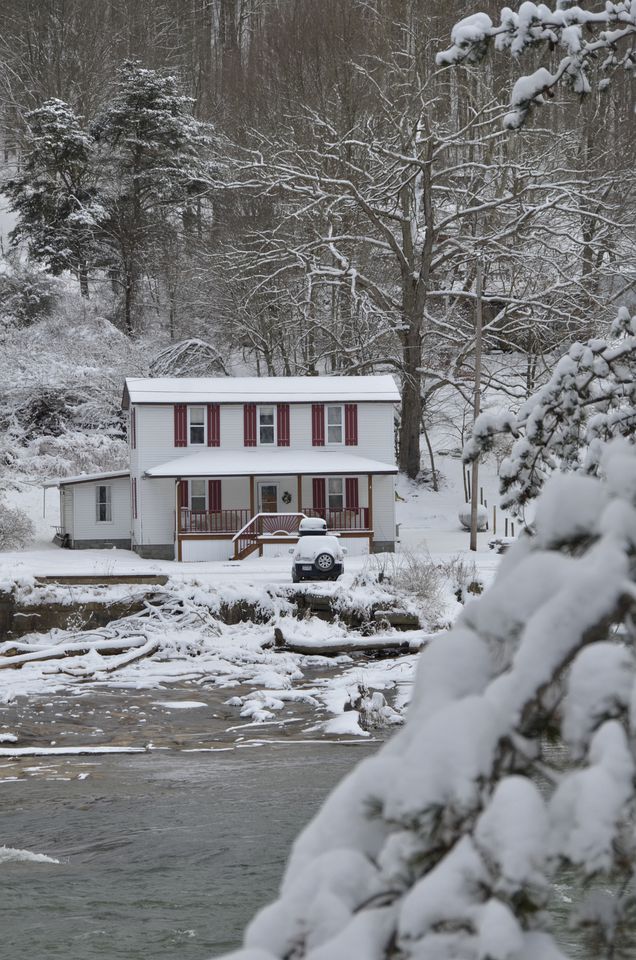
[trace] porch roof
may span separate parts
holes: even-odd
[[[210,449],[183,456],[146,470],[145,475],[150,478],[172,478],[310,475],[314,476],[374,474],[397,474],[398,468],[394,465],[344,452],[279,449],[265,450],[261,447],[256,449],[225,451]]]
[[[113,471],[100,473],[86,474],[68,477],[61,477],[44,481],[42,485],[45,488],[58,487],[89,482],[96,482],[102,480],[108,480],[128,477],[130,474],[130,470]]]

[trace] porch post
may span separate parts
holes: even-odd
[[[181,521],[179,495],[179,488],[180,480],[177,478],[175,482],[175,529],[177,544],[177,559],[180,563],[182,560],[182,541],[180,536],[181,530]]]
[[[297,475],[297,512],[302,512],[302,475]]]
[[[369,552],[372,552],[373,536],[373,476],[370,472],[368,475],[368,491],[367,495],[368,503],[368,516],[369,538]]]
[[[249,479],[250,495],[250,515],[252,518],[255,514],[255,480],[254,475],[250,475]]]

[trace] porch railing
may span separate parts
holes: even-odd
[[[252,526],[250,532],[258,536],[271,535],[279,531],[291,534],[297,532],[299,520],[304,516],[325,518],[329,530],[345,532],[350,531],[367,531],[369,527],[369,512],[367,507],[337,509],[305,507],[300,513],[257,514],[259,521]],[[254,519],[247,508],[213,511],[193,511],[182,506],[179,511],[179,533],[195,535],[236,534]]]
[[[367,507],[348,508],[344,508],[340,510],[335,510],[328,508],[322,508],[304,507],[303,512],[309,517],[318,517],[326,520],[328,529],[336,531],[365,531],[369,529],[369,512]]]
[[[179,534],[234,534],[244,526],[250,518],[250,511],[246,509],[234,509],[214,511],[193,511],[188,508],[182,507],[179,512]]]

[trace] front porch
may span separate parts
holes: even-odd
[[[345,537],[356,550],[365,543],[364,552],[373,550],[375,538],[383,542],[385,549],[392,549],[394,530],[393,466],[349,454],[319,453],[311,450],[281,451],[266,454],[257,450],[253,452],[235,451],[224,453],[212,451],[190,455],[146,471],[147,480],[172,477],[174,481],[175,555],[178,560],[201,559],[242,559],[257,550],[261,556],[265,548],[278,544],[288,545],[296,542],[299,524],[303,517],[319,517],[326,520],[328,529]],[[377,508],[374,481],[379,485],[379,513]],[[260,466],[277,468],[261,472]],[[381,534],[377,538],[378,521]]]
[[[374,530],[370,523],[371,508],[365,507],[338,509],[307,507],[298,512],[280,513],[262,512],[250,517],[248,509],[195,511],[182,506],[178,513],[177,547],[179,560],[183,559],[183,541],[213,539],[231,541],[233,559],[242,560],[257,549],[262,557],[265,545],[297,543],[299,523],[306,517],[319,517],[326,520],[329,531],[356,537],[362,536],[368,538],[370,548]]]

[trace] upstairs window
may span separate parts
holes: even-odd
[[[340,405],[328,406],[327,407],[327,443],[343,444],[343,407]]]
[[[112,522],[112,487],[109,485],[100,485],[96,487],[96,518],[97,522]]]
[[[330,477],[328,480],[327,495],[328,502],[327,504],[330,510],[335,511],[342,511],[344,508],[344,483],[343,478],[337,477]]]
[[[193,512],[205,512],[207,507],[206,494],[206,479],[194,479],[190,481],[190,507]]]
[[[205,445],[205,408],[202,406],[189,407],[189,445]]]
[[[276,441],[276,419],[275,415],[276,411],[274,406],[258,406],[258,433],[260,445],[274,445]]]

